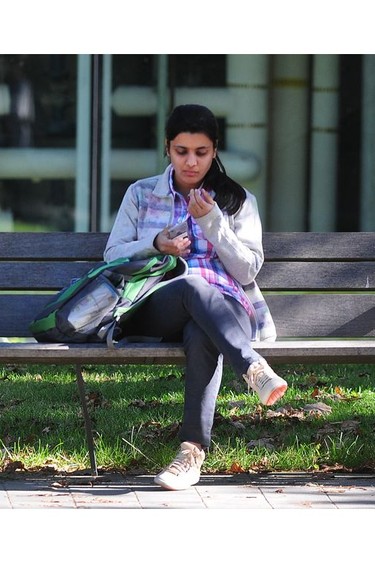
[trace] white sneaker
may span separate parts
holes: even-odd
[[[200,469],[205,458],[205,453],[194,445],[188,442],[183,442],[180,447],[180,450],[175,459],[154,478],[154,482],[164,488],[170,490],[182,490],[187,488],[192,485],[196,484],[200,478]]]
[[[262,403],[268,406],[272,405],[280,398],[284,395],[288,387],[287,382],[276,374],[265,360],[262,359],[251,364],[246,374],[242,375],[248,386],[248,389],[252,388],[258,395]]]

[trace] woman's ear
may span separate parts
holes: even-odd
[[[217,140],[214,144],[214,160],[217,156],[218,148],[218,142]]]

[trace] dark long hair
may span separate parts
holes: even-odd
[[[165,131],[167,147],[178,134],[183,132],[194,133],[204,133],[213,142],[214,148],[218,147],[219,130],[217,121],[214,115],[207,107],[196,104],[187,104],[178,106],[173,110],[167,121]],[[213,189],[216,193],[215,200],[221,209],[232,215],[240,209],[246,197],[245,191],[243,187],[228,176],[217,153],[204,179],[204,187]]]

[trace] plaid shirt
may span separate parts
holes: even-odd
[[[200,275],[208,281],[208,283],[218,288],[222,293],[232,297],[241,303],[251,317],[253,314],[249,301],[241,285],[227,273],[216,252],[213,246],[208,240],[204,238],[202,231],[194,219],[188,213],[186,200],[180,193],[175,190],[173,183],[173,168],[171,168],[169,179],[169,184],[174,197],[174,224],[187,219],[188,227],[188,234],[191,241],[190,253],[185,259],[188,265],[188,273]]]
[[[249,317],[252,329],[251,340],[262,340],[275,341],[276,331],[270,310],[255,279],[263,263],[262,230],[255,197],[246,189],[246,198],[242,208],[234,215],[229,216],[218,209],[217,205],[205,216],[191,222],[190,235],[196,247],[191,258],[191,272],[199,265],[198,273],[213,276],[220,290],[235,297],[251,313]],[[162,229],[184,216],[187,211],[187,206],[183,199],[170,188],[170,171],[173,166],[169,165],[162,174],[138,180],[129,186],[125,193],[105,248],[103,257],[106,262],[119,258],[140,259],[157,255],[158,251],[154,245],[155,238]],[[202,250],[199,238],[199,231],[193,232],[195,222],[214,241],[215,251],[211,250],[211,258],[209,245],[207,239]],[[237,238],[234,233],[235,228],[240,233]],[[231,278],[227,277],[229,271],[234,273]],[[244,299],[240,285],[248,299]],[[175,199],[178,207],[175,212]],[[196,257],[198,262],[192,263]],[[219,253],[222,258],[218,259]]]

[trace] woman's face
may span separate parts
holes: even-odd
[[[170,158],[172,164],[175,172],[174,180],[176,189],[187,196],[191,188],[198,188],[201,184],[203,179],[211,166],[213,158],[216,156],[216,150],[212,141],[205,133],[188,133],[184,132],[179,134],[171,141],[167,147],[167,153]]]

